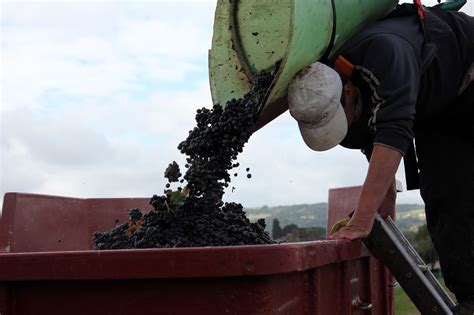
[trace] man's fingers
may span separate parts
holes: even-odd
[[[340,239],[347,239],[349,237],[348,232],[344,230],[341,230],[329,236],[328,239],[335,239],[333,240]]]
[[[358,228],[356,228],[349,226],[347,226],[342,228],[337,232],[329,236],[328,239],[332,240],[343,239],[352,240],[359,239],[367,237],[368,233]]]

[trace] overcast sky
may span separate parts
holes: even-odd
[[[212,103],[208,85],[207,56],[211,41],[215,1],[175,1],[119,2],[105,1],[87,2],[53,1],[47,2],[1,1],[1,10],[1,126],[1,193],[16,191],[76,197],[149,197],[156,193],[162,193],[165,183],[163,172],[169,162],[175,160],[183,164],[183,159],[176,147],[194,125],[195,110],[203,106],[210,107]],[[360,152],[339,148],[318,154],[306,147],[292,118],[286,113],[253,135],[240,158],[240,175],[232,184],[237,190],[226,193],[226,200],[240,202],[249,207],[326,202],[328,188],[362,184],[368,164]],[[422,202],[416,191],[399,194],[399,202]],[[252,180],[245,177],[245,167],[251,167]],[[472,1],[463,11],[474,14]],[[403,172],[399,170],[399,179],[404,180]],[[436,1],[423,1],[430,5]]]

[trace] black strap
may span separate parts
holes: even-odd
[[[407,190],[419,189],[419,176],[417,158],[413,141],[407,151],[404,157],[404,161],[405,173],[406,180]]]
[[[323,56],[321,57],[320,62],[326,64],[328,64],[329,60],[329,56],[331,52],[334,45],[336,34],[337,23],[336,16],[336,9],[334,0],[331,0],[332,13],[333,19],[333,23],[332,32],[329,44]]]

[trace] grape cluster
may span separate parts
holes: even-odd
[[[177,182],[182,175],[180,171],[179,165],[175,162],[177,161],[173,161],[173,162],[169,164],[164,173],[164,177],[167,178],[170,183],[173,182]]]
[[[189,209],[190,204],[187,204],[175,212],[168,213],[164,211],[151,211],[143,216],[143,221],[139,229],[135,229],[133,224],[122,224],[110,232],[95,234],[96,249],[119,249],[142,248],[161,248],[215,246],[228,246],[258,244],[270,244],[274,242],[265,231],[265,222],[262,218],[255,223],[251,223],[245,215],[241,204],[233,203],[227,203],[217,212],[209,211],[209,209]],[[127,233],[132,229],[133,233]],[[197,203],[192,203],[195,207]]]
[[[235,245],[269,244],[274,242],[265,230],[265,223],[263,219],[252,224],[245,215],[242,205],[237,203],[224,203],[222,199],[224,191],[231,181],[230,170],[240,165],[235,160],[254,131],[255,125],[259,112],[259,107],[273,79],[273,75],[263,71],[257,77],[251,90],[243,98],[230,100],[225,106],[215,105],[211,109],[205,108],[198,109],[195,117],[197,125],[189,133],[188,137],[177,146],[180,152],[186,155],[186,171],[183,179],[187,181],[186,189],[178,188],[177,193],[167,189],[164,195],[151,197],[150,203],[155,209],[144,215],[137,209],[131,209],[130,214],[131,222],[123,224],[108,232],[94,234],[94,241],[97,249],[151,248],[160,247],[230,246]],[[169,183],[179,181],[181,174],[177,163],[172,161],[164,173]]]

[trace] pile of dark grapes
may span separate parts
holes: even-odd
[[[270,244],[274,242],[265,230],[265,223],[263,219],[252,224],[245,215],[242,205],[237,203],[224,203],[222,199],[224,191],[231,181],[230,170],[240,165],[235,160],[254,131],[260,105],[274,76],[267,72],[261,72],[256,78],[252,90],[241,99],[231,99],[224,108],[216,104],[212,109],[204,108],[198,109],[195,117],[197,124],[189,133],[188,137],[177,146],[180,152],[186,155],[186,171],[183,178],[177,163],[173,161],[164,172],[168,181],[164,195],[160,196],[154,195],[149,202],[155,209],[144,215],[139,209],[130,209],[130,222],[118,226],[109,232],[96,232],[93,238],[97,249],[155,248],[162,247],[228,246],[237,245]],[[188,182],[184,188],[179,187],[175,192],[169,188],[172,182]]]

